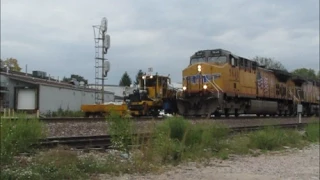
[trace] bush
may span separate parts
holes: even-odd
[[[133,135],[134,130],[133,127],[133,123],[131,119],[127,118],[123,118],[119,116],[119,115],[115,113],[111,113],[109,117],[107,118],[109,134],[111,135],[111,139],[112,145],[113,147],[122,151],[128,152],[129,150],[129,145],[131,145],[132,144],[134,140]]]
[[[320,125],[319,121],[317,122],[306,125],[308,126],[305,129],[306,133],[306,137],[308,141],[312,142],[316,142],[319,141],[320,133]]]
[[[181,118],[169,118],[161,124],[157,126],[154,134],[154,139],[152,147],[154,150],[155,156],[161,159],[161,162],[178,162],[184,159],[193,159],[197,157],[205,156],[214,152],[219,152],[225,145],[225,139],[228,134],[227,128],[221,125],[215,124],[198,124],[192,125],[187,121]]]
[[[70,108],[68,108],[65,110],[64,111],[61,107],[56,111],[49,111],[43,115],[47,116],[45,117],[84,117],[84,112],[80,111],[73,111],[68,109]]]
[[[227,137],[229,133],[229,129],[225,126],[220,124],[213,124],[211,125],[210,125],[206,128],[205,128],[202,139],[203,146],[206,147],[210,148],[214,151],[217,152],[221,150],[225,145],[225,143],[224,141]]]
[[[300,143],[302,139],[301,135],[296,131],[292,130],[286,130],[277,128],[270,126],[269,126],[265,128],[265,129],[254,132],[249,135],[250,141],[249,147],[258,148],[264,150],[271,150],[278,149],[281,147],[288,145],[296,145]]]
[[[35,157],[35,163],[32,168],[35,172],[38,172],[41,176],[42,178],[47,179],[53,179],[51,180],[58,179],[79,179],[79,178],[84,176],[85,174],[76,166],[81,163],[80,162],[75,152],[73,152],[62,150],[50,150],[46,153],[40,154],[39,155]]]
[[[200,158],[204,158],[208,160],[213,156],[223,159],[228,159],[229,153],[244,154],[251,152],[250,148],[269,150],[281,149],[283,146],[298,145],[303,142],[303,137],[297,130],[286,130],[277,128],[270,126],[259,131],[237,134],[233,136],[229,136],[229,130],[226,126],[214,123],[206,124],[192,124],[188,121],[182,118],[169,118],[154,127],[148,127],[152,134],[152,138],[142,141],[139,136],[133,136],[134,128],[132,120],[123,118],[113,113],[107,118],[109,132],[112,138],[112,143],[114,147],[127,153],[117,151],[113,151],[109,154],[94,154],[82,157],[75,152],[68,151],[63,149],[52,149],[46,152],[34,156],[27,160],[22,160],[18,158],[17,163],[7,164],[1,171],[0,179],[89,179],[90,175],[104,173],[115,175],[123,173],[135,173],[144,172],[156,169],[167,163],[171,163],[175,164],[185,160],[195,160]],[[1,120],[1,161],[7,163],[19,152],[30,151],[29,146],[37,141],[42,135],[42,125],[38,120],[34,119],[27,121],[22,118],[16,121]],[[319,122],[306,126],[306,138],[310,141],[314,141],[319,140]],[[138,144],[141,146],[129,146]]]
[[[164,122],[157,126],[156,127],[153,133],[153,138],[151,146],[151,151],[153,151],[154,155],[154,156],[159,157],[160,161],[164,163],[172,161],[179,161],[181,156],[181,153],[183,149],[183,138],[187,128],[189,126],[188,122],[181,118],[169,118],[164,121]]]
[[[249,149],[250,139],[247,135],[247,134],[242,133],[240,134],[236,134],[235,136],[231,137],[229,142],[228,143],[228,147],[231,151],[232,153],[239,154],[245,154],[249,153]]]
[[[30,146],[37,143],[39,139],[44,137],[43,130],[43,124],[37,119],[27,119],[25,116],[19,115],[17,120],[1,120],[1,153],[0,151],[1,158],[1,162],[5,164],[10,162],[12,159],[12,157],[22,152],[30,152],[33,150]]]

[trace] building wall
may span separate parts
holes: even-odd
[[[128,93],[132,93],[134,89],[137,89],[134,87],[130,87],[114,85],[104,85],[104,90],[112,92],[115,94],[117,102],[118,101],[122,101],[124,96],[123,92],[126,91],[127,95]],[[95,85],[93,84],[88,85],[89,88],[95,88]],[[97,89],[101,89],[101,86],[98,86]]]
[[[36,87],[36,86],[32,84],[26,83],[19,81],[12,80],[6,76],[1,74],[0,73],[1,84],[3,85],[7,85],[8,89],[8,92],[4,94],[4,100],[8,102],[8,108],[14,108],[14,104],[15,90],[14,92],[15,87],[28,87],[32,88]]]
[[[56,87],[52,87],[48,86],[40,85],[40,94],[39,98],[40,98],[39,104],[40,108],[40,113],[46,113],[49,111],[57,111],[61,107],[64,111],[68,109],[74,111],[79,111],[81,107],[82,104],[94,104],[95,102],[95,96],[94,92],[90,92],[80,91],[79,89],[75,90],[71,89],[67,89]],[[111,101],[114,101],[114,94],[105,92],[105,101],[107,102]]]

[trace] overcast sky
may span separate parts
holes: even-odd
[[[319,69],[319,0],[239,0],[217,1],[201,0],[197,1],[159,0],[90,0],[1,0],[1,59],[12,57],[17,58],[24,71],[27,63],[29,73],[33,70],[42,70],[53,76],[69,76],[73,73],[81,75],[89,79],[89,83],[94,83],[95,70],[93,30],[92,25],[99,25],[103,16],[108,18],[108,33],[111,37],[111,47],[107,55],[111,65],[107,84],[118,84],[123,73],[127,71],[133,79],[139,69],[146,71],[148,67],[153,67],[154,72],[162,74],[169,74],[174,82],[181,82],[181,71],[188,65],[190,57],[196,50],[222,48],[244,57],[251,58],[256,55],[274,58],[279,61],[289,70],[302,67]]]

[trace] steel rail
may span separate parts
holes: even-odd
[[[186,120],[233,120],[252,119],[260,119],[289,119],[298,118],[298,116],[278,116],[272,117],[268,116],[264,117],[250,116],[241,116],[239,117],[215,117],[211,118],[197,117],[185,117]],[[107,119],[108,118],[100,117],[89,118],[85,117],[47,117],[45,118],[39,118],[40,121],[47,122],[63,122],[76,121],[83,122],[81,121],[88,122],[106,121]],[[140,118],[135,117],[134,118],[130,118],[131,120],[138,121],[153,121],[151,120],[160,121],[166,119],[166,117],[138,117]],[[12,117],[8,118],[8,117],[5,118],[1,117],[2,120],[8,119],[12,120],[19,119],[16,117]],[[300,117],[303,119],[310,119],[315,117]],[[23,119],[29,120],[34,118],[27,118],[29,117]]]
[[[48,147],[50,148],[55,147],[58,145],[65,145],[79,149],[93,148],[108,149],[112,146],[111,140],[112,136],[113,135],[98,135],[94,136],[84,136],[62,137],[51,137],[43,139],[41,139],[39,144],[38,145],[38,146],[43,147]],[[300,129],[305,126],[311,123],[304,123],[298,123],[282,124],[268,125],[264,125],[256,126],[258,125],[250,126],[251,125],[245,126],[228,127],[226,128],[230,129],[230,133],[247,132],[251,131],[260,130],[264,128],[269,126],[281,128],[293,128]],[[141,137],[145,139],[150,138],[152,134],[148,133],[142,133],[138,134],[133,134],[133,136]]]

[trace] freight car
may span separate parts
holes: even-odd
[[[183,81],[183,95],[177,99],[177,106],[180,114],[184,116],[209,116],[213,115],[218,116],[224,115],[227,117],[232,114],[237,117],[242,114],[270,115],[289,116],[296,115],[297,104],[303,104],[303,115],[319,115],[319,82],[302,79],[284,71],[266,68],[260,65],[256,62],[236,55],[224,49],[215,49],[211,50],[203,50],[196,52],[190,58],[190,64],[182,71]]]
[[[81,105],[81,109],[85,114],[86,117],[93,116],[108,116],[112,112],[113,112],[121,116],[130,115],[135,117],[148,116],[158,116],[161,110],[168,114],[172,114],[177,112],[176,98],[179,94],[179,90],[174,88],[170,86],[171,82],[170,78],[167,76],[162,76],[157,74],[153,75],[147,75],[145,74],[139,77],[139,84],[138,88],[124,98],[122,103],[115,103],[113,102],[102,104]]]

